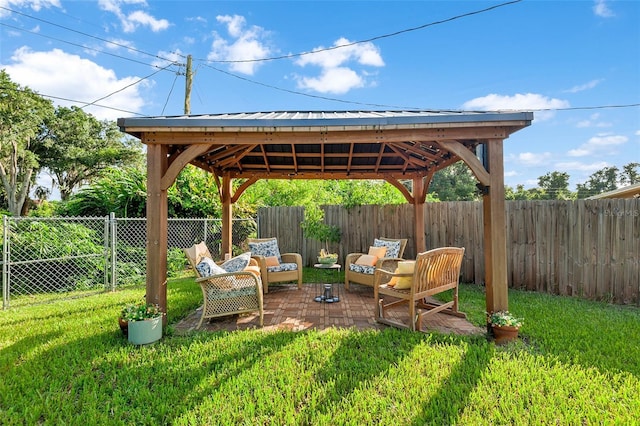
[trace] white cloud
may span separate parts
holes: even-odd
[[[490,94],[486,96],[473,99],[463,104],[463,109],[470,110],[497,111],[536,111],[536,119],[541,121],[549,119],[553,116],[553,109],[566,108],[570,106],[569,102],[564,100],[549,98],[539,94],[528,93],[526,94],[518,94],[511,96],[506,95]]]
[[[572,93],[576,93],[587,90],[595,88],[597,85],[604,81],[603,79],[595,79],[597,80],[592,80],[587,83],[581,85],[577,85],[565,91],[566,92]]]
[[[356,70],[354,66],[346,66],[350,64],[368,67],[383,67],[385,63],[377,47],[372,42],[353,44],[346,38],[340,38],[333,45],[331,49],[320,47],[313,49],[313,53],[306,54],[298,58],[294,63],[302,67],[310,65],[320,67],[320,75],[313,77],[297,76],[298,87],[324,93],[343,94],[354,88],[364,87],[370,73],[365,70]]]
[[[593,11],[595,15],[600,17],[607,18],[615,16],[614,12],[610,9],[608,4],[606,0],[595,0],[593,8]]]
[[[54,7],[61,8],[60,0],[0,0],[0,5],[9,9],[24,8],[28,7],[34,11],[39,11],[43,8],[49,8]],[[11,12],[4,9],[0,9],[0,18],[7,16],[11,14]]]
[[[321,74],[317,77],[299,77],[298,85],[301,87],[311,89],[321,93],[327,93],[342,94],[347,92],[352,89],[364,86],[364,81],[354,70],[344,67],[335,67],[322,70]]]
[[[128,15],[127,19],[129,31],[125,27],[125,32],[133,32],[138,25],[145,26],[149,27],[153,32],[158,32],[164,30],[168,28],[170,24],[166,19],[157,19],[145,12],[139,10],[135,11]]]
[[[576,127],[581,128],[599,127],[600,128],[610,127],[613,125],[609,122],[600,121],[600,113],[594,113],[587,119],[577,122]]]
[[[629,140],[626,136],[606,134],[600,134],[589,139],[587,142],[576,149],[569,150],[566,154],[572,157],[578,157],[597,154],[598,156],[614,154],[615,150],[611,148],[625,143]]]
[[[602,161],[593,163],[586,163],[575,161],[571,161],[569,162],[559,162],[554,164],[555,170],[566,171],[578,171],[582,172],[591,173],[610,166],[610,164],[606,162]]]
[[[170,25],[169,21],[165,19],[157,19],[142,10],[136,10],[128,14],[125,13],[122,9],[122,5],[137,5],[146,6],[147,4],[145,0],[99,0],[98,4],[102,10],[113,13],[117,16],[121,23],[124,32],[133,32],[140,26],[146,26],[154,32],[158,32],[167,29]]]
[[[516,158],[516,162],[525,166],[536,166],[538,165],[547,164],[552,157],[552,154],[549,152],[538,153],[526,152],[518,154]]]
[[[246,27],[246,22],[244,17],[237,15],[231,16],[226,15],[217,17],[218,22],[226,25],[226,29],[232,40],[228,40],[216,33],[213,34],[214,39],[208,59],[214,61],[233,61],[254,60],[268,57],[272,52],[267,44],[269,33],[261,27],[257,26]],[[254,62],[235,62],[230,64],[230,70],[240,72],[249,75],[253,75],[257,69],[263,62],[256,61]]]
[[[27,86],[40,94],[54,96],[70,100],[53,99],[54,104],[62,106],[80,106],[122,89],[138,80],[135,76],[118,78],[113,70],[104,68],[91,61],[78,56],[68,54],[59,49],[43,52],[35,52],[26,47],[22,47],[14,52],[11,59],[14,63],[2,65],[7,71],[13,81],[23,86]],[[138,84],[132,86],[105,99],[98,102],[99,105],[135,112],[140,111],[144,103],[143,98],[139,91],[142,86]],[[119,110],[91,106],[83,109],[100,119],[115,119],[129,114]]]

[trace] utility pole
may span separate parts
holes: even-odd
[[[191,112],[190,105],[191,91],[193,75],[192,72],[192,55],[187,55],[186,72],[185,96],[184,107],[184,114],[188,116]]]

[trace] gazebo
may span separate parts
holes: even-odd
[[[425,251],[425,230],[424,205],[429,184],[435,172],[462,159],[477,178],[483,201],[486,312],[508,309],[508,299],[505,202],[504,197],[503,143],[511,134],[531,124],[533,112],[363,111],[301,112],[267,112],[120,118],[118,124],[121,130],[140,139],[147,149],[147,239],[146,296],[148,302],[158,304],[166,313],[167,231],[167,191],[186,164],[192,164],[214,175],[222,205],[222,249],[226,254],[231,252],[232,206],[247,188],[260,179],[382,179],[396,187],[413,206],[416,252]],[[232,179],[244,180],[233,192]],[[412,181],[409,190],[401,181]]]

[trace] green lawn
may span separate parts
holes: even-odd
[[[162,341],[145,347],[133,347],[123,338],[116,322],[121,305],[142,298],[144,288],[132,288],[110,293],[0,311],[0,425],[25,424],[227,425],[244,424],[308,425],[539,424],[639,424],[640,415],[640,309],[517,291],[510,292],[510,310],[525,318],[520,342],[499,348],[481,337],[415,333],[393,329],[360,332],[346,329],[298,332],[266,332],[259,330],[232,332],[200,332],[187,336],[174,336],[170,325]],[[169,324],[174,323],[197,307],[202,294],[190,279],[179,279],[168,282]],[[478,286],[461,286],[461,308],[479,325],[484,319],[484,294]]]

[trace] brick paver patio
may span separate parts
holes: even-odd
[[[350,292],[345,292],[343,284],[334,284],[334,296],[338,294],[340,301],[332,303],[321,303],[314,301],[315,297],[322,294],[323,286],[319,284],[304,284],[300,291],[295,284],[271,285],[268,293],[264,295],[264,330],[282,330],[299,331],[309,329],[321,330],[332,327],[382,330],[388,326],[376,322],[374,318],[374,301],[372,288],[355,284],[350,286]],[[422,330],[462,334],[484,334],[486,330],[475,326],[466,320],[445,314],[438,313],[423,319]],[[260,327],[257,313],[217,318],[204,322],[200,329],[213,331],[222,330],[233,331]],[[199,308],[175,326],[176,333],[181,334],[194,330],[198,323],[201,312]],[[408,313],[397,312],[397,318],[407,319]]]

